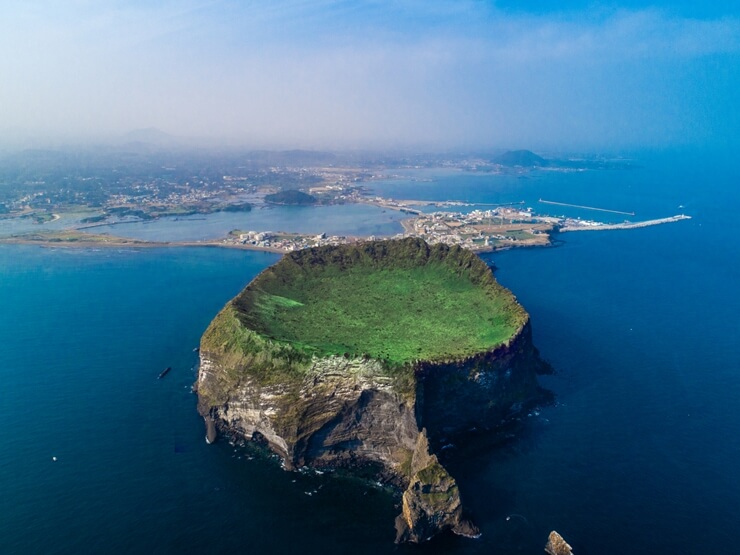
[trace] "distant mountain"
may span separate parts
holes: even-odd
[[[534,153],[528,150],[516,150],[514,151],[508,151],[494,159],[495,162],[504,166],[513,167],[539,167],[548,165],[548,161]]]
[[[265,201],[276,204],[295,205],[308,205],[316,203],[317,199],[313,196],[298,190],[286,190],[271,194],[265,195]]]

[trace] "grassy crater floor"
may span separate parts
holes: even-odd
[[[442,245],[430,246],[417,238],[310,249],[287,255],[279,262],[259,275],[232,303],[241,324],[268,340],[290,344],[294,349],[307,354],[369,356],[398,366],[417,360],[453,360],[489,350],[510,339],[526,321],[527,315],[510,292],[496,282],[486,264],[470,251]]]

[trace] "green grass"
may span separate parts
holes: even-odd
[[[497,284],[485,264],[476,256],[464,250],[442,246],[429,247],[420,240],[370,243],[371,247],[341,247],[342,251],[315,249],[287,257],[258,277],[233,303],[243,325],[278,343],[289,343],[298,351],[320,355],[368,356],[386,361],[393,366],[420,360],[440,361],[457,359],[491,349],[508,340],[526,320],[526,314],[508,291]]]
[[[233,305],[229,303],[212,321],[202,338],[200,347],[202,353],[208,353],[209,358],[218,364],[221,369],[214,378],[198,385],[199,403],[206,412],[210,407],[226,403],[230,395],[247,376],[263,386],[294,382],[301,379],[310,365],[310,354],[294,348],[289,344],[271,341],[243,325]]]

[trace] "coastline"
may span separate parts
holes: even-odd
[[[124,240],[98,241],[64,241],[24,239],[19,237],[12,237],[8,238],[0,238],[0,245],[32,245],[50,248],[165,248],[192,247],[211,247],[268,252],[280,254],[285,254],[285,250],[275,248],[215,241],[202,241],[178,242],[156,241]]]
[[[169,242],[141,241],[135,240],[127,241],[123,240],[102,242],[90,241],[69,241],[35,240],[16,238],[0,238],[0,245],[18,245],[37,246],[45,248],[65,248],[74,249],[97,248],[101,249],[118,248],[140,249],[161,248],[220,248],[266,252],[283,255],[293,251],[270,247],[263,247],[255,245],[214,241]],[[516,248],[545,248],[554,246],[551,242],[547,244],[511,244],[497,247],[493,246],[469,249],[478,255],[504,251]],[[385,237],[381,239],[390,239],[393,237]],[[357,241],[370,240],[363,238]]]
[[[480,254],[525,247],[552,246],[554,234],[581,231],[602,231],[640,228],[687,220],[692,217],[683,214],[659,219],[613,224],[568,219],[554,222],[549,219],[524,213],[510,214],[511,222],[502,232],[490,226],[485,229],[486,222],[465,220],[462,215],[456,215],[463,221],[439,222],[437,213],[432,213],[430,222],[424,221],[421,231],[417,225],[420,215],[399,220],[404,233],[380,238],[420,237],[432,244],[441,242],[451,245],[458,245]],[[231,239],[233,232],[228,237],[196,241],[168,241],[146,240],[103,234],[88,234],[87,229],[113,223],[79,227],[56,232],[46,232],[0,237],[0,244],[36,245],[51,248],[162,248],[185,247],[214,247],[267,252],[282,254],[308,247],[322,245],[307,243],[299,234],[286,234],[293,239],[289,242],[283,239],[276,244],[265,241],[242,242]],[[374,240],[374,236],[366,237],[348,236],[326,238],[322,233],[321,238],[327,244],[355,243],[359,241]],[[471,232],[482,234],[486,230],[490,233],[500,233],[483,242],[470,239]],[[528,223],[513,222],[514,217],[523,215],[532,219]],[[550,225],[545,229],[537,227],[542,221],[547,221]],[[524,238],[515,234],[528,233]],[[440,234],[439,227],[444,229]]]

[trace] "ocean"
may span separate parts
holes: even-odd
[[[477,540],[444,536],[422,547],[392,545],[398,499],[382,488],[346,477],[284,472],[276,460],[221,442],[208,447],[190,387],[195,379],[198,339],[215,313],[278,255],[210,248],[128,249],[56,249],[8,245],[0,247],[0,323],[3,389],[0,418],[0,553],[393,553],[541,553],[550,529],[558,530],[579,554],[734,553],[740,505],[740,339],[737,320],[740,313],[740,229],[737,218],[739,169],[728,159],[670,154],[644,155],[629,169],[499,176],[431,171],[372,185],[380,194],[401,198],[529,203],[536,211],[618,221],[624,217],[537,204],[538,198],[636,212],[636,220],[687,213],[692,220],[636,230],[561,234],[555,248],[513,250],[484,256],[531,315],[535,343],[557,371],[541,383],[556,393],[556,403],[526,417],[516,437],[496,446],[468,446],[450,464],[470,513],[484,534]],[[351,234],[353,222],[323,217],[315,221]],[[156,376],[169,365],[173,370],[160,381]],[[390,218],[378,230],[391,230]]]

